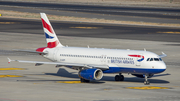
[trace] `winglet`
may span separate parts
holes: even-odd
[[[11,59],[7,57],[8,61],[9,65],[11,61]]]
[[[161,58],[166,57],[167,56],[163,51],[161,56],[160,54],[159,57]]]

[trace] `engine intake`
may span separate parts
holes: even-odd
[[[103,75],[103,74],[102,70],[98,69],[86,69],[81,71],[78,73],[78,75],[79,77],[87,80],[98,80],[102,79]]]

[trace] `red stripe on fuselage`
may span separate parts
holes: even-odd
[[[142,58],[140,57],[144,58],[144,56],[140,55],[127,55],[133,57],[137,57]]]
[[[42,19],[43,27],[47,29],[47,30],[53,34],[53,32],[51,26],[44,21],[44,19],[40,18]]]

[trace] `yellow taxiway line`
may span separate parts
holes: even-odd
[[[171,32],[158,32],[156,33],[161,33],[174,34],[180,34],[180,32],[173,32],[169,31]]]
[[[26,69],[20,68],[0,68],[0,71],[7,70],[24,70]]]
[[[63,83],[74,84],[81,83],[81,81],[58,81],[55,83]]]
[[[100,29],[102,27],[71,27],[69,28],[73,28],[86,29]]]
[[[17,22],[0,22],[0,24],[15,24]]]
[[[143,87],[125,87],[129,89],[134,89],[147,90],[160,89],[171,89],[168,87],[158,87],[150,86],[147,86]]]
[[[23,76],[15,75],[0,75],[0,78],[11,77],[21,77]]]

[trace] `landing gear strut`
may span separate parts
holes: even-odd
[[[149,85],[151,83],[149,82],[147,76],[148,78],[148,74],[145,74],[145,78],[144,85]]]
[[[91,81],[89,80],[85,80],[87,79],[80,78],[81,83],[89,83]]]
[[[115,81],[124,81],[124,77],[125,76],[121,75],[121,73],[118,73],[120,74],[115,76]]]

